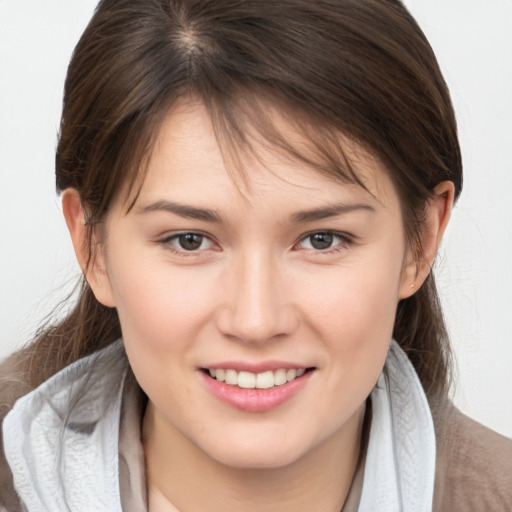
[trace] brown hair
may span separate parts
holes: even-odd
[[[400,0],[102,0],[76,48],[67,74],[61,129],[56,158],[56,180],[59,191],[73,186],[81,195],[91,233],[103,221],[115,194],[126,184],[136,194],[153,141],[164,115],[178,98],[193,94],[208,107],[222,148],[250,147],[251,128],[273,145],[337,178],[361,183],[340,146],[339,133],[375,155],[385,164],[400,196],[408,243],[417,244],[423,210],[439,181],[454,181],[457,198],[462,186],[462,168],[453,110],[446,86],[429,43]],[[76,306],[62,322],[41,331],[30,346],[16,356],[28,388],[34,387],[64,366],[111,343],[122,334],[116,311],[100,305],[84,279]],[[450,348],[432,273],[415,295],[399,302],[393,335],[411,359],[429,396],[447,392],[450,374]],[[284,111],[311,142],[315,159],[291,145],[265,112],[265,104]]]

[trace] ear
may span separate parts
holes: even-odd
[[[62,207],[65,219],[71,238],[77,260],[97,300],[104,305],[108,307],[114,307],[115,305],[111,286],[106,267],[106,261],[103,244],[95,243],[95,235],[89,238],[90,228],[87,226],[80,196],[77,190],[72,188],[68,188],[63,191],[61,195],[62,199]]]
[[[421,230],[420,237],[421,246],[419,255],[413,248],[408,249],[399,292],[399,298],[401,299],[409,297],[415,293],[421,286],[431,271],[434,259],[449,221],[451,214],[454,201],[454,184],[450,181],[445,181],[440,183],[435,187],[433,197],[429,200],[425,217]]]

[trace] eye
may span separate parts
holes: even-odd
[[[330,231],[320,231],[311,233],[301,240],[296,246],[301,249],[320,251],[324,251],[326,252],[330,249],[342,248],[347,246],[350,242],[349,236]]]
[[[196,252],[209,249],[215,244],[208,237],[200,233],[194,232],[187,232],[183,233],[179,233],[168,237],[161,241],[164,245],[168,245],[173,250],[179,252]]]

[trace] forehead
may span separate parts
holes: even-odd
[[[163,193],[194,192],[197,197],[201,190],[212,198],[223,190],[241,197],[249,201],[264,197],[270,191],[280,191],[293,197],[307,197],[320,199],[340,193],[346,198],[365,198],[386,207],[398,202],[394,187],[383,164],[359,146],[338,133],[328,141],[324,138],[319,148],[318,140],[308,137],[310,130],[305,130],[291,119],[289,113],[269,108],[267,113],[272,121],[271,131],[275,138],[263,133],[250,122],[245,123],[246,133],[244,142],[234,141],[228,130],[212,121],[211,114],[200,100],[178,101],[166,114],[155,141],[137,202],[152,199]]]

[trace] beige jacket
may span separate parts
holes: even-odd
[[[443,400],[431,407],[437,440],[436,471],[433,510],[437,512],[512,512],[512,441],[493,432],[463,415],[449,401]],[[130,372],[123,394],[121,413],[119,445],[119,482],[124,512],[142,512],[147,510],[143,452],[140,440],[141,419],[145,405],[145,399]],[[0,449],[0,512],[22,511],[13,487],[11,472]],[[28,391],[18,384],[6,385],[3,378],[4,385],[0,389],[0,422],[9,410],[16,398]],[[357,512],[363,484],[364,460],[357,472],[348,498],[342,512]],[[0,375],[5,376],[10,370],[4,366],[0,370]]]

